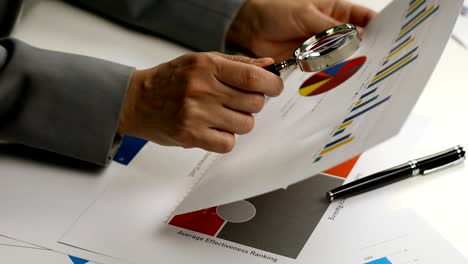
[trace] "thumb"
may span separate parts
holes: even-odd
[[[270,65],[274,63],[274,60],[271,58],[266,57],[264,58],[252,58],[244,56],[233,55],[229,55],[220,53],[218,55],[225,58],[226,59],[233,61],[249,64],[252,64],[260,67],[264,67]]]

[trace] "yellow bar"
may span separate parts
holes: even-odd
[[[400,32],[399,36],[401,36],[405,34],[410,29],[415,25],[418,23],[434,9],[434,5],[433,5],[422,14],[415,20],[411,23],[408,25],[401,31]]]
[[[410,44],[416,39],[414,37],[411,39],[406,43],[400,47],[396,50],[389,54],[386,58],[386,60],[390,59],[393,56],[406,47]]]
[[[362,103],[362,99],[360,100],[358,100],[355,104],[355,106],[357,106]]]
[[[413,56],[413,54],[412,54],[408,56],[406,56],[408,57],[401,61],[400,62],[384,72],[375,77],[371,82],[373,83],[373,82],[377,81],[382,78],[389,74],[391,72],[399,67],[410,60]]]
[[[329,152],[346,144],[352,141],[353,139],[354,141],[354,137],[351,137],[344,141],[339,143],[339,144],[333,146],[326,149],[322,151],[321,151],[319,155],[323,155]]]
[[[350,125],[353,121],[354,120],[351,120],[347,121],[347,122],[343,124],[338,127],[338,130],[340,130]]]
[[[409,7],[408,12],[409,13],[413,11],[423,0],[419,0],[415,2]]]

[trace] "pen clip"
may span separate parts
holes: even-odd
[[[437,167],[429,169],[422,171],[422,173],[420,174],[425,175],[430,174],[444,169],[458,164],[462,163],[464,159],[465,158],[461,157],[460,158],[450,163],[442,165],[442,166]]]

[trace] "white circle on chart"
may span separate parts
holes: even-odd
[[[223,219],[228,222],[237,223],[241,223],[246,222],[252,219],[256,215],[256,210],[255,206],[251,203],[245,200],[239,201],[223,205],[217,207],[216,211],[219,216]]]

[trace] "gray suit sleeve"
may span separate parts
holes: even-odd
[[[162,36],[178,42],[196,50],[207,51],[224,51],[225,45],[225,38],[227,31],[241,6],[245,0],[98,0],[66,0],[69,2],[85,8],[109,18]]]
[[[7,38],[0,41],[0,140],[21,144],[61,154],[82,160],[102,165],[106,164],[109,160],[116,133],[121,108],[131,74],[132,68],[105,61],[82,56],[49,51],[35,48],[17,40]]]

